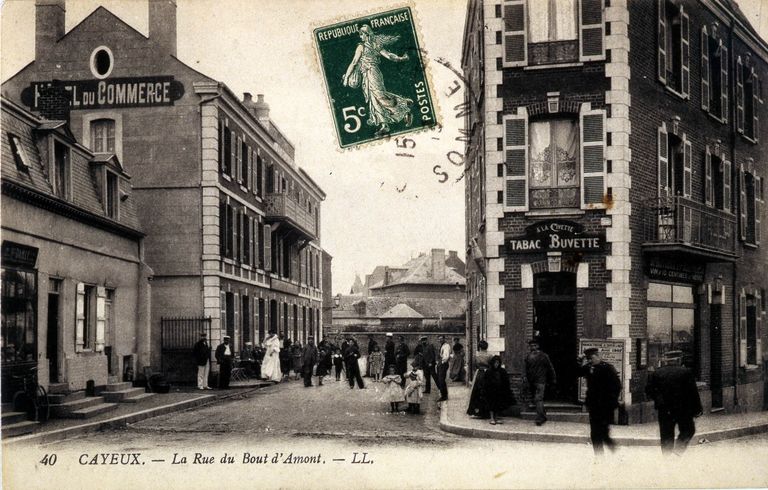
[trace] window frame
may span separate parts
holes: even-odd
[[[31,167],[31,161],[23,145],[19,136],[13,133],[9,132],[7,134],[18,170],[19,169],[29,174]]]
[[[71,200],[71,173],[72,149],[67,143],[55,136],[52,136],[50,150],[48,169],[48,180],[54,195],[62,199],[67,200]],[[59,164],[57,156],[57,148],[62,148],[64,152],[64,161]]]
[[[103,193],[104,199],[104,210],[107,217],[116,220],[120,220],[120,176],[115,172],[105,167],[104,189]],[[110,212],[110,207],[112,208],[112,212]]]
[[[657,55],[657,80],[663,84],[666,90],[683,99],[690,99],[690,18],[682,4],[678,5],[671,0],[657,0],[657,37],[656,41]],[[673,72],[680,71],[676,73],[680,84],[679,88],[674,86],[667,76],[670,56],[669,49],[675,49],[679,47],[680,51],[679,57],[680,61],[680,68],[673,66]],[[680,18],[680,24],[679,43],[670,37],[675,34],[667,27],[672,25],[674,19],[667,18],[667,12],[669,7],[677,9],[677,14]],[[672,56],[672,60],[677,59]]]

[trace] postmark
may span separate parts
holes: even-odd
[[[407,6],[374,13],[314,29],[313,35],[340,148],[349,148],[403,134],[435,127],[438,123],[433,95],[419,41],[411,7]]]

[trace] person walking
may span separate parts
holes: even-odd
[[[303,378],[305,387],[312,387],[312,376],[314,367],[318,360],[318,351],[314,344],[314,338],[310,336],[307,340],[307,343],[302,352],[301,357],[302,364],[301,367],[301,371]]]
[[[193,355],[195,359],[197,367],[197,386],[199,390],[210,390],[208,383],[210,368],[211,347],[208,343],[206,332],[201,332],[200,338],[193,347]]]
[[[546,411],[544,405],[544,399],[547,383],[555,384],[556,380],[556,373],[552,363],[548,355],[540,350],[540,345],[538,340],[534,339],[528,342],[530,351],[525,360],[525,377],[524,384],[526,384],[535,404],[536,410],[535,425],[540,426],[547,422]]]
[[[661,449],[663,454],[669,454],[673,453],[680,455],[685,451],[689,442],[695,434],[694,418],[700,416],[703,410],[697,386],[692,371],[681,365],[682,359],[682,351],[669,351],[664,354],[661,367],[657,369],[651,374],[645,390],[648,397],[654,401],[654,406],[658,413],[658,419]],[[680,431],[676,442],[675,440],[675,425]]]
[[[228,389],[232,371],[234,355],[233,350],[230,344],[230,336],[226,335],[223,338],[223,342],[218,346],[215,353],[215,357],[219,366],[218,389]]]
[[[489,407],[485,390],[485,377],[490,365],[491,355],[487,352],[488,344],[485,340],[478,341],[478,351],[473,358],[474,374],[468,407],[466,413],[471,416],[485,419],[489,417],[490,413]]]
[[[274,331],[270,331],[268,337],[263,341],[264,355],[261,373],[264,379],[269,381],[280,382],[282,379],[282,373],[280,363],[280,342],[279,338]]]
[[[408,369],[407,364],[408,358],[410,355],[410,350],[405,341],[405,337],[401,335],[398,338],[398,344],[396,348],[395,357],[396,373],[401,376],[402,381],[401,386],[404,386],[406,373]]]
[[[454,338],[453,341],[452,351],[449,366],[449,376],[452,381],[459,382],[464,382],[466,374],[465,366],[465,353],[463,345],[460,342],[460,338]]]
[[[365,388],[360,372],[358,360],[360,357],[360,352],[356,340],[352,339],[349,343],[344,355],[344,358],[347,369],[347,376],[350,387],[353,390],[355,381],[357,381],[358,387],[360,390]]]
[[[595,454],[602,455],[606,445],[611,451],[615,450],[615,444],[610,435],[610,424],[613,419],[614,410],[618,407],[619,397],[622,389],[621,382],[615,368],[610,364],[603,361],[597,348],[589,348],[584,351],[584,356],[580,358],[580,365],[578,369],[579,376],[585,377],[587,384],[587,390],[585,403],[588,409],[590,426],[590,436]]]
[[[439,359],[439,363],[437,367],[437,382],[441,395],[438,401],[444,401],[448,399],[448,392],[447,381],[446,381],[449,365],[450,356],[452,351],[450,344],[446,340],[444,334],[438,337],[440,342]]]

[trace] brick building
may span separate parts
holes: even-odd
[[[322,253],[320,246],[320,204],[326,195],[294,159],[294,147],[269,117],[269,107],[260,94],[255,101],[247,92],[241,100],[222,83],[196,71],[176,57],[176,4],[174,0],[149,0],[149,36],[143,35],[101,6],[68,32],[64,32],[65,4],[63,0],[38,0],[36,4],[36,59],[4,83],[2,89],[8,98],[39,111],[39,91],[55,79],[62,80],[71,95],[72,131],[88,147],[97,152],[113,151],[133,178],[138,217],[146,234],[146,260],[155,272],[152,293],[152,365],[157,368],[172,361],[163,357],[164,349],[191,347],[201,327],[186,328],[173,346],[169,335],[161,346],[162,317],[211,318],[212,342],[215,346],[224,334],[231,335],[236,351],[247,341],[258,342],[272,329],[294,339],[321,333]],[[190,376],[193,371],[180,364],[176,370]],[[189,321],[186,325],[206,325]]]
[[[143,261],[143,234],[139,229],[130,177],[114,154],[95,154],[77,142],[68,126],[66,112],[43,111],[44,119],[2,98],[2,134],[0,140],[2,154],[2,400],[9,403],[14,392],[20,388],[17,376],[37,366],[39,383],[46,388],[55,387],[67,390],[84,390],[90,381],[99,388],[149,364],[149,300],[151,271]],[[48,102],[56,98],[56,88],[41,97]]]
[[[682,350],[686,364],[693,369],[708,409],[763,409],[766,391],[765,300],[768,255],[761,241],[761,221],[765,221],[764,182],[768,169],[761,148],[768,135],[759,118],[766,115],[762,82],[768,75],[768,45],[756,33],[734,2],[727,0],[610,0],[472,0],[468,6],[462,62],[469,83],[467,127],[470,131],[466,188],[468,335],[472,346],[485,337],[492,351],[502,353],[514,381],[521,379],[527,340],[537,336],[554,361],[559,380],[547,397],[574,403],[581,395],[570,369],[582,346],[600,345],[621,372],[630,421],[648,420],[654,414],[643,393],[646,377],[667,350]]]

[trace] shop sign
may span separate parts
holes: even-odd
[[[699,283],[704,281],[704,266],[699,264],[694,264],[678,261],[664,261],[657,257],[653,257],[647,260],[646,271],[647,278],[676,282],[684,282]]]
[[[621,340],[587,339],[579,339],[579,352],[582,353],[589,348],[597,348],[603,361],[613,366],[616,370],[623,386],[625,386],[624,366],[625,354],[625,342]],[[586,391],[587,387],[585,378],[581,377],[579,380],[579,400],[583,402],[586,398]],[[623,401],[623,389],[619,399]]]
[[[172,105],[184,95],[184,87],[182,83],[175,80],[173,76],[155,76],[153,77],[140,77],[112,78],[104,80],[89,80],[61,81],[65,88],[70,93],[70,106],[71,110],[86,109],[144,107],[168,106]],[[32,83],[21,92],[21,101],[33,110],[39,110],[41,90],[51,85],[52,81],[39,81]]]
[[[38,248],[28,246],[9,241],[2,241],[2,264],[27,269],[33,269],[35,268],[38,255]]]
[[[563,220],[549,220],[536,223],[527,227],[523,236],[506,237],[505,242],[507,253],[548,252],[576,251],[589,252],[597,252],[605,249],[605,233],[592,234],[583,232],[583,226],[574,222]]]

